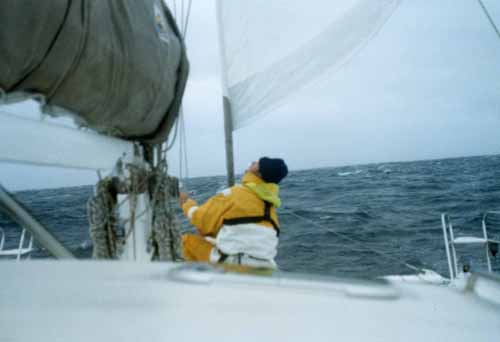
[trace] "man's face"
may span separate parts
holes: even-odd
[[[250,172],[260,177],[259,166],[259,162],[257,161],[253,161],[255,162],[252,162],[246,171],[249,172]]]

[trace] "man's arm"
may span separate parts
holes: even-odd
[[[190,221],[198,230],[203,235],[216,236],[222,224],[224,215],[231,206],[231,199],[221,194],[214,196],[201,206],[199,206],[195,200],[189,198],[186,193],[181,193],[179,199],[181,205],[184,213]]]

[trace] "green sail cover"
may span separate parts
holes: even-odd
[[[169,10],[160,0],[122,0],[118,1],[84,0],[1,0],[0,5],[0,88],[6,93],[26,93],[43,95],[46,101],[45,110],[52,114],[58,109],[64,109],[74,114],[80,123],[100,132],[132,140],[153,143],[165,141],[178,113],[188,74],[188,63],[181,35]]]

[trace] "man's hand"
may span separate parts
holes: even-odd
[[[189,199],[189,195],[185,192],[180,192],[179,195],[179,205],[182,207],[185,202]]]

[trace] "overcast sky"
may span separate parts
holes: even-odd
[[[236,171],[241,172],[249,162],[264,155],[285,157],[291,170],[376,162],[403,161],[500,153],[500,42],[476,0],[450,0],[428,1],[407,0],[403,2],[377,36],[331,80],[303,93],[286,106],[254,123],[235,132]],[[214,0],[194,0],[187,42],[192,71],[184,99],[190,176],[200,176],[225,174],[225,160],[219,67]],[[95,183],[95,173],[47,168],[0,164],[0,181],[11,190],[54,187]],[[500,26],[500,0],[484,0],[496,22]],[[178,149],[174,147],[170,160],[173,174],[178,172]],[[12,111],[28,108],[19,106],[7,110]]]

